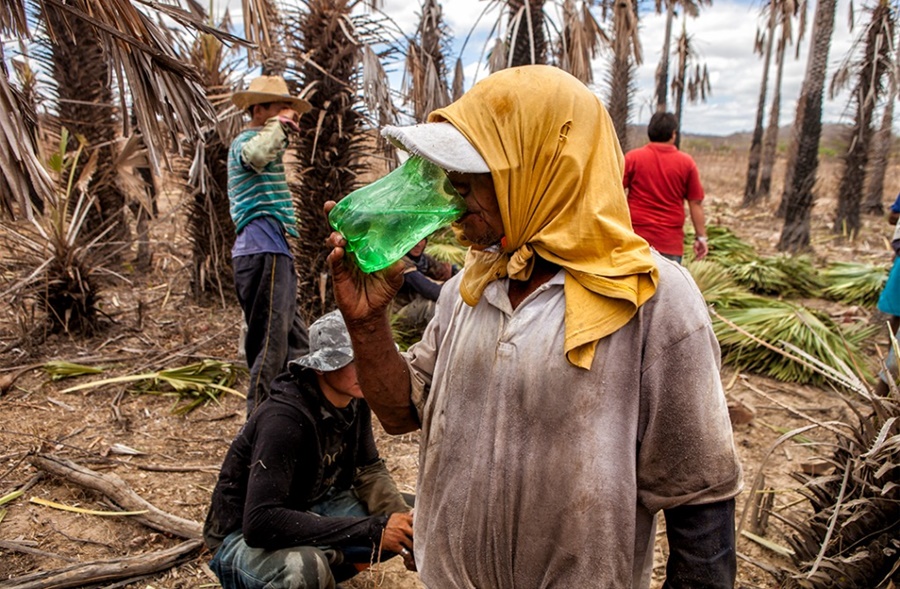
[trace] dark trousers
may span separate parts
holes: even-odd
[[[292,327],[297,330],[296,303],[297,279],[292,260],[285,255],[271,254],[254,254],[234,257],[233,262],[236,291],[248,328],[245,344],[246,357],[250,373],[250,382],[247,394],[247,415],[251,414],[255,406],[267,397],[272,379],[285,370],[289,355],[289,339],[297,339],[296,334],[291,336]]]

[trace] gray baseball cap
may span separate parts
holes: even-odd
[[[307,368],[324,372],[329,372],[341,369],[353,361],[354,357],[350,337],[343,318],[339,310],[335,310],[317,319],[309,328],[309,353],[291,361],[288,366]]]

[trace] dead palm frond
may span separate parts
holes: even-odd
[[[875,306],[886,282],[889,269],[884,266],[850,262],[834,262],[822,271],[822,277],[825,284],[822,293],[825,298],[851,305],[857,305],[871,308]]]
[[[560,68],[568,72],[588,85],[593,84],[593,72],[592,61],[597,55],[601,46],[609,45],[610,41],[590,10],[590,2],[577,3],[573,0],[564,0],[562,7],[562,31],[557,44],[557,62]]]
[[[450,33],[444,22],[440,4],[435,0],[425,0],[422,6],[422,14],[415,38],[408,41],[403,88],[404,97],[413,107],[414,121],[423,122],[430,111],[450,104],[450,89],[448,85],[448,75],[445,56],[450,52]]]
[[[109,378],[70,387],[61,392],[67,393],[124,383],[137,383],[131,391],[137,394],[150,394],[177,397],[171,412],[183,416],[207,402],[218,402],[222,394],[232,394],[244,398],[243,394],[233,388],[238,376],[244,369],[230,363],[207,359],[193,364],[147,373]]]

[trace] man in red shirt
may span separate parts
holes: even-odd
[[[708,252],[703,205],[704,192],[700,182],[698,169],[693,159],[675,146],[677,120],[672,113],[655,113],[651,118],[647,130],[650,143],[640,148],[628,152],[625,157],[624,183],[634,231],[645,239],[664,256],[680,263],[683,255],[685,211],[683,201],[687,200],[691,219],[696,235],[694,246],[695,259],[702,259]]]

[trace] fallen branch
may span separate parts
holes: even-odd
[[[184,557],[200,548],[203,543],[199,540],[188,540],[170,549],[124,558],[81,564],[44,572],[34,573],[0,582],[0,589],[63,589],[155,573],[174,567]]]
[[[128,511],[138,511],[147,510],[147,514],[134,516],[132,519],[154,529],[187,539],[200,539],[202,529],[199,523],[167,513],[159,509],[132,491],[125,481],[113,474],[102,474],[60,457],[46,454],[34,457],[30,460],[34,466],[81,486],[103,493],[119,506]]]
[[[38,556],[47,557],[60,560],[71,563],[78,562],[77,559],[45,551],[22,544],[17,542],[5,540],[0,540],[0,548],[5,550]]]

